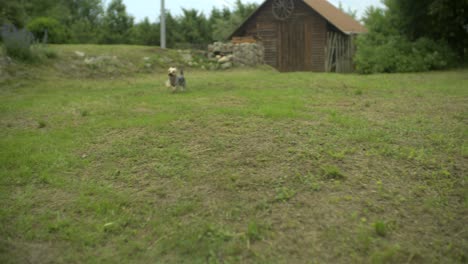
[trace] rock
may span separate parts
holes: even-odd
[[[181,54],[182,60],[186,63],[188,63],[192,61],[193,59],[192,55],[189,53],[183,53]]]
[[[84,63],[88,65],[94,64],[96,61],[97,60],[93,57],[89,57],[91,58],[85,58]]]
[[[80,51],[74,51],[74,52],[76,56],[81,58],[85,57],[85,53]]]
[[[232,57],[231,55],[231,57],[227,56],[225,56],[221,57],[218,61],[218,63],[222,63],[221,64],[231,61]]]
[[[233,67],[234,66],[253,66],[264,63],[264,49],[263,45],[255,43],[245,43],[237,44],[216,42],[208,46],[208,53],[206,57],[211,61],[215,62],[218,68],[224,69]],[[209,69],[214,68],[212,67],[208,67]]]
[[[231,62],[227,62],[220,65],[221,69],[225,70],[231,68],[232,68],[233,64]]]

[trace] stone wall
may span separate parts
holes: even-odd
[[[209,59],[217,63],[218,68],[225,69],[230,68],[234,66],[253,66],[265,63],[264,62],[264,49],[262,44],[256,43],[242,43],[238,44],[228,43],[216,42],[208,46],[208,55]]]

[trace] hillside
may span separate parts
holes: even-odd
[[[140,46],[132,45],[47,45],[47,54],[50,58],[45,57],[37,61],[27,63],[8,59],[2,54],[0,61],[0,66],[3,72],[0,76],[0,82],[15,78],[44,76],[44,74],[65,77],[80,78],[121,77],[139,73],[146,73],[165,72],[169,66],[173,65],[179,67],[194,69],[208,69],[215,66],[215,63],[208,61],[205,57],[202,51],[179,50],[161,49],[157,47]]]

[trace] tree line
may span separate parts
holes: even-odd
[[[33,33],[38,40],[43,40],[45,29],[47,30],[48,43],[77,43],[118,44],[160,45],[160,25],[158,17],[153,22],[147,17],[140,22],[135,22],[135,18],[128,13],[122,0],[111,0],[109,4],[105,6],[103,0],[4,0],[0,8],[0,25],[11,24],[19,28],[26,28]],[[182,14],[175,16],[166,9],[166,18],[167,46],[171,48],[188,48],[196,46],[203,46],[214,41],[224,40],[233,30],[257,8],[256,4],[246,3],[236,0],[233,8],[213,8],[208,16],[194,9],[182,9]]]
[[[363,21],[369,32],[357,38],[357,53],[354,59],[358,71],[363,73],[384,72],[406,72],[423,71],[447,68],[465,62],[468,57],[468,0],[381,0],[386,8],[378,8],[372,7],[368,8],[364,16]]]
[[[382,0],[384,8],[369,7],[361,20],[370,32],[357,37],[357,52],[354,58],[357,70],[362,73],[423,71],[446,68],[468,61],[468,0]],[[152,22],[147,18],[137,24],[134,18],[128,13],[122,0],[112,0],[105,6],[103,0],[4,0],[0,7],[0,24],[12,24],[19,28],[27,28],[39,40],[44,39],[44,29],[47,29],[48,43],[82,43],[160,45],[160,25],[158,21]],[[170,48],[205,48],[208,43],[225,39],[237,27],[257,8],[257,4],[244,4],[240,0],[236,0],[233,8],[213,8],[208,16],[194,9],[182,9],[182,14],[175,16],[166,10],[167,45]],[[343,10],[341,3],[339,8],[356,18],[356,12],[352,10]]]

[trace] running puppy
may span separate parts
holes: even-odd
[[[175,67],[171,67],[168,69],[168,73],[169,79],[166,83],[166,87],[167,86],[172,88],[172,92],[176,92],[179,87],[181,88],[181,91],[185,91],[186,83],[183,72],[183,70],[180,70],[180,75],[177,75],[177,68]]]

